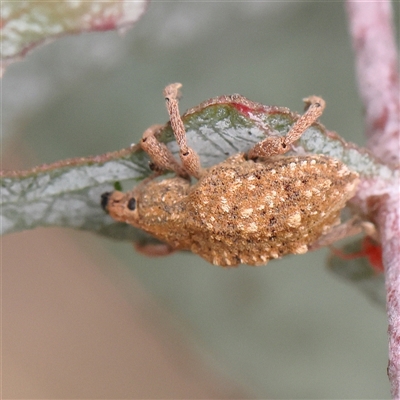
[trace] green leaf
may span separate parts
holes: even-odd
[[[1,9],[2,13],[1,48],[1,56],[3,68],[8,64],[19,59],[36,46],[67,34],[75,34],[84,32],[120,29],[124,30],[130,27],[139,19],[146,9],[147,1],[141,0],[132,2],[128,1],[110,0],[106,2],[102,2],[91,0],[77,2],[75,1],[59,0],[55,2],[31,1],[12,1],[2,2]]]
[[[140,179],[149,175],[150,171],[144,158],[144,152],[137,152],[138,146],[132,148],[96,157],[68,160],[50,165],[46,165],[21,173],[4,173],[1,181],[2,199],[1,225],[2,233],[17,231],[42,226],[63,226],[95,231],[109,235],[112,231],[114,236],[135,239],[138,231],[123,224],[117,224],[121,227],[115,232],[115,222],[100,208],[100,197],[103,192],[112,190],[117,182],[133,178]]]
[[[115,222],[103,211],[100,205],[101,194],[122,185],[128,190],[132,185],[131,180],[139,181],[151,175],[152,171],[149,167],[150,158],[141,149],[139,145],[133,145],[129,148],[100,156],[68,160],[22,172],[2,173],[1,186],[1,225],[2,233],[14,232],[39,226],[62,226],[92,231],[120,239],[143,240],[149,237],[136,228]],[[189,144],[199,153],[203,167],[210,167],[239,152],[246,152],[256,143],[265,138],[267,134],[285,135],[299,115],[286,108],[265,106],[250,101],[238,95],[216,97],[187,111],[183,117]],[[322,125],[316,123],[307,130],[289,154],[294,153],[302,146],[301,152],[325,154],[339,159],[361,174],[372,174],[390,178],[394,173],[387,167],[378,163],[366,152],[346,143],[338,135],[327,133]],[[159,131],[159,140],[165,142],[172,152],[178,157],[178,149],[169,123]]]

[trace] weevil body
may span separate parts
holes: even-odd
[[[238,154],[211,168],[192,186],[187,179],[176,177],[159,181],[153,180],[129,193],[116,191],[110,194],[107,201],[107,209],[111,216],[117,220],[131,224],[146,231],[176,250],[190,250],[213,264],[224,266],[234,266],[239,264],[258,265],[266,264],[270,259],[279,258],[286,254],[299,254],[307,252],[308,246],[338,223],[341,210],[356,188],[357,176],[341,163],[331,158],[323,156],[289,157],[280,157],[271,162],[257,162],[245,159],[244,154]]]
[[[142,148],[148,152],[157,167],[175,171],[179,176],[163,180],[153,179],[139,185],[127,194],[117,191],[103,195],[103,204],[108,213],[115,219],[142,229],[168,245],[173,250],[189,250],[214,264],[222,266],[235,266],[239,264],[261,265],[287,254],[301,254],[306,252],[309,246],[340,222],[340,211],[355,192],[358,181],[358,174],[351,171],[340,161],[323,155],[282,156],[307,127],[311,125],[322,112],[324,101],[316,97],[309,98],[311,105],[304,115],[298,119],[285,138],[269,137],[255,146],[247,154],[239,153],[208,169],[202,169],[197,155],[194,150],[187,146],[184,128],[177,109],[177,102],[179,83],[166,87],[165,95],[173,129],[180,148],[181,166],[164,146],[157,141],[151,131],[146,131],[142,140]],[[186,176],[195,176],[199,181],[192,185]]]

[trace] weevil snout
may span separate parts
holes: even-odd
[[[101,195],[101,206],[104,210],[104,211],[108,212],[107,208],[109,201],[110,195],[111,197],[112,192],[106,192]]]

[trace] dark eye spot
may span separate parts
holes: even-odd
[[[133,196],[131,199],[130,198],[127,204],[128,209],[134,211],[136,208],[136,200]]]
[[[110,195],[111,195],[111,192],[106,192],[101,195],[101,201],[100,203],[102,208],[107,212],[107,207]]]

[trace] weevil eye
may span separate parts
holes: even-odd
[[[132,198],[130,198],[127,204],[128,209],[132,211],[134,211],[136,208],[136,200],[133,196]]]
[[[107,207],[108,203],[111,193],[112,192],[106,192],[101,195],[101,206],[107,213]]]

